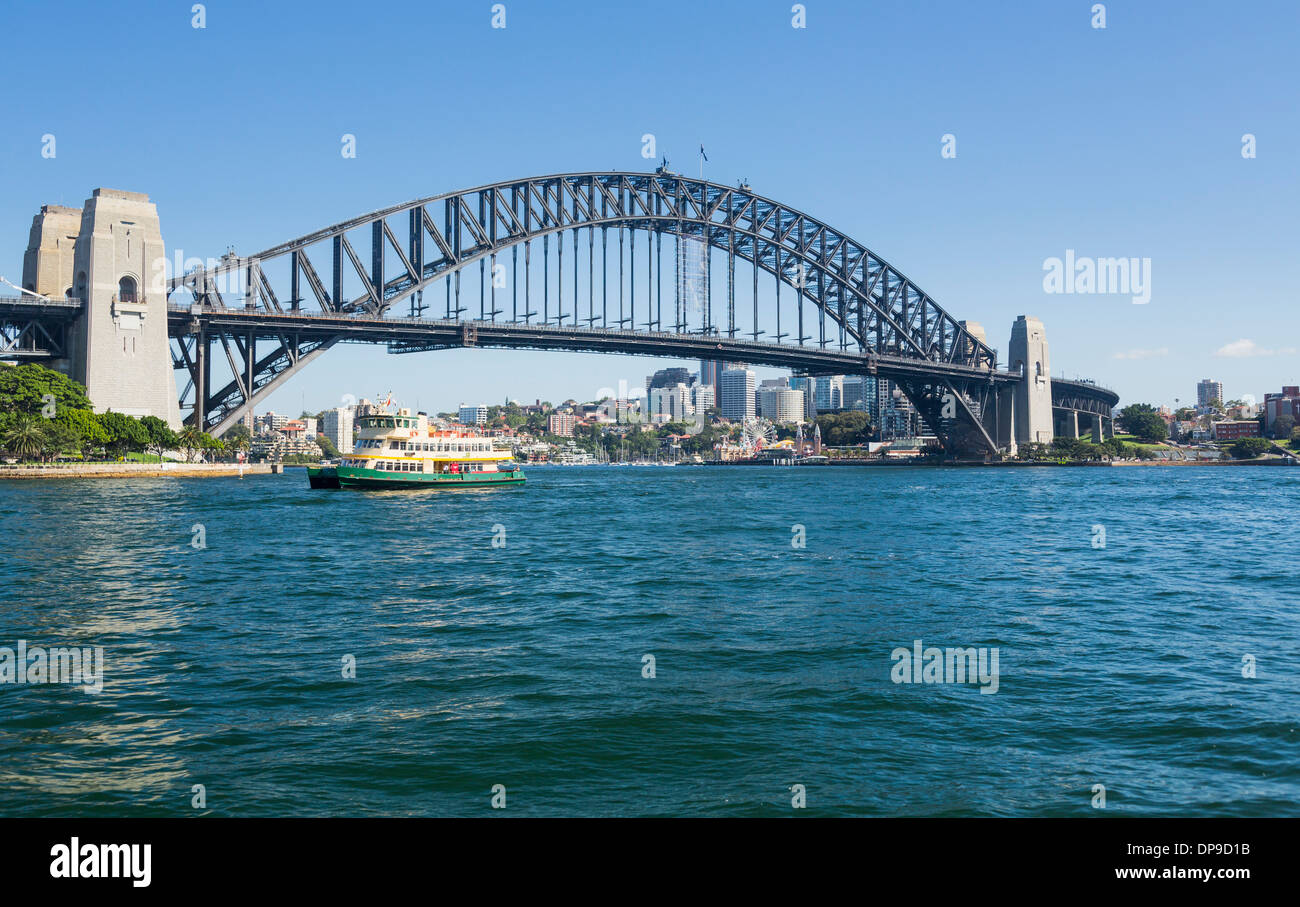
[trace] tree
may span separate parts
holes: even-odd
[[[1106,454],[1117,459],[1129,459],[1138,455],[1139,448],[1134,445],[1129,444],[1117,438],[1112,437],[1105,440],[1098,447]]]
[[[820,427],[823,443],[828,446],[847,446],[867,443],[871,439],[872,429],[868,413],[861,411],[852,410],[838,413],[818,415],[815,423]]]
[[[1100,455],[1100,451],[1092,444],[1077,438],[1059,437],[1050,442],[1053,455],[1067,459],[1076,460],[1086,460],[1097,459]]]
[[[1271,448],[1270,442],[1262,438],[1242,438],[1233,443],[1229,451],[1235,459],[1253,459],[1259,457]]]
[[[80,437],[63,422],[51,419],[46,422],[42,452],[42,458],[46,460],[52,460],[61,455],[74,455],[80,452]]]
[[[103,449],[109,439],[99,417],[92,410],[78,409],[64,409],[59,412],[53,421],[62,424],[77,437],[76,447],[81,456],[88,458],[93,451]]]
[[[1290,438],[1290,445],[1293,449],[1300,450],[1300,428],[1297,428],[1292,431]]]
[[[24,412],[18,414],[7,423],[0,441],[5,449],[21,460],[31,460],[40,457],[47,445],[47,421]]]
[[[221,440],[214,437],[207,433],[200,433],[200,447],[203,452],[210,453],[215,457],[220,455],[225,452],[227,448],[225,443]]]
[[[146,435],[146,449],[155,451],[161,460],[164,450],[174,449],[178,444],[178,438],[165,421],[155,416],[145,416],[139,420]]]
[[[186,455],[186,462],[193,462],[195,453],[203,448],[203,439],[206,434],[194,425],[185,425],[178,436],[179,445]]]
[[[1293,416],[1289,414],[1280,414],[1274,422],[1273,431],[1273,438],[1278,439],[1289,439],[1296,426],[1296,422]]]
[[[1163,418],[1150,404],[1131,404],[1120,411],[1119,420],[1124,430],[1145,443],[1159,443],[1168,438],[1168,428]]]
[[[104,443],[106,449],[115,457],[120,458],[126,453],[143,451],[149,442],[148,433],[139,420],[127,415],[110,411],[99,415],[98,419],[106,437]]]
[[[1027,442],[1018,446],[1018,451],[1017,455],[1018,459],[1035,461],[1049,459],[1051,455],[1048,446],[1041,442]]]
[[[83,386],[60,373],[35,363],[30,363],[13,367],[0,367],[0,411],[21,412],[51,418],[66,410],[88,410],[92,408]],[[45,410],[52,402],[54,411]]]

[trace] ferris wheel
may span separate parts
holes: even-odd
[[[742,430],[742,446],[747,449],[758,451],[776,441],[776,431],[774,425],[768,420],[764,418],[751,418],[744,422]]]

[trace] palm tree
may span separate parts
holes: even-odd
[[[22,460],[35,459],[41,455],[45,448],[47,440],[45,427],[41,422],[30,415],[24,413],[17,416],[5,432],[2,440],[4,447]]]
[[[197,427],[193,425],[186,425],[178,435],[179,444],[185,452],[187,462],[192,462],[195,451],[202,447],[204,433]]]

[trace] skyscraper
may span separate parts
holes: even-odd
[[[756,377],[753,371],[745,367],[735,367],[723,370],[719,377],[719,408],[723,417],[733,421],[743,421],[755,416],[755,391]]]
[[[1206,378],[1197,383],[1197,408],[1203,412],[1209,409],[1209,405],[1212,400],[1217,400],[1221,405],[1226,402],[1224,398],[1223,383]]]
[[[864,411],[872,415],[872,422],[876,421],[872,411],[876,390],[876,377],[860,375],[844,376],[842,387],[842,409]]]
[[[801,422],[804,417],[804,394],[800,391],[781,384],[769,384],[765,382],[758,392],[760,405],[759,410],[762,416],[776,423],[792,423]]]
[[[843,388],[844,376],[820,376],[816,378],[815,391],[815,405],[818,413],[824,413],[836,411],[843,408]]]
[[[701,360],[699,374],[701,383],[707,385],[718,386],[718,379],[720,371],[724,364],[716,361]]]
[[[658,388],[671,388],[679,384],[683,384],[690,388],[697,378],[687,368],[673,367],[675,368],[660,369],[646,379],[646,387],[647,397],[654,390]]]
[[[804,407],[805,417],[811,421],[817,414],[815,395],[815,379],[807,376],[794,376],[789,379],[789,387],[803,393],[804,397]]]

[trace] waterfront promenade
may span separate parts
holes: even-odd
[[[13,479],[140,478],[145,477],[220,477],[241,475],[268,474],[282,471],[284,467],[279,464],[265,464],[199,463],[191,464],[175,462],[157,463],[99,463],[17,464],[0,464],[0,479]]]

